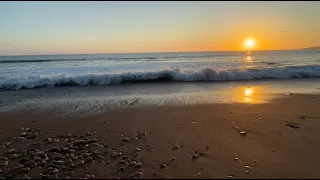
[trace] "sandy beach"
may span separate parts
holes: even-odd
[[[110,110],[102,114],[83,117],[57,118],[57,112],[31,110],[0,113],[0,125],[1,129],[0,144],[1,163],[0,178],[143,178],[318,178],[320,174],[318,170],[320,163],[319,159],[320,141],[319,131],[320,125],[320,114],[318,108],[320,104],[320,95],[293,94],[274,99],[271,103],[253,104],[229,103],[221,104],[182,106],[145,107],[125,108]]]

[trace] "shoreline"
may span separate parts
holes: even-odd
[[[141,107],[125,108],[109,110],[101,114],[84,117],[68,117],[56,118],[57,112],[31,110],[0,113],[0,125],[1,129],[0,146],[9,141],[13,143],[0,148],[0,156],[7,156],[8,149],[16,149],[21,155],[30,147],[41,151],[56,147],[62,149],[64,145],[71,144],[77,159],[70,159],[75,165],[73,171],[62,168],[69,166],[66,164],[57,164],[48,160],[47,166],[39,164],[26,172],[14,177],[24,177],[24,173],[31,178],[39,177],[39,174],[62,178],[66,177],[77,178],[85,177],[90,178],[232,178],[316,178],[320,175],[316,168],[320,165],[319,158],[320,138],[317,133],[320,126],[320,115],[317,108],[320,104],[320,95],[295,94],[274,100],[270,103],[256,104],[242,104],[236,103],[183,106]],[[20,141],[12,137],[18,137],[21,132],[30,132],[25,130],[21,131],[21,127],[31,129],[31,134],[39,133],[36,137]],[[97,144],[90,144],[86,147],[74,145],[76,140],[98,138]],[[7,172],[7,168],[17,165],[16,161],[9,158],[7,166],[0,169],[5,171],[5,175],[15,176]],[[45,172],[50,166],[59,169],[56,173]],[[61,151],[63,163],[69,161],[68,155]],[[47,143],[46,138],[59,139],[59,142]],[[295,128],[287,123],[298,123],[299,128]],[[51,159],[53,155],[51,151],[44,151]],[[73,138],[61,138],[71,133]],[[43,142],[40,146],[33,145],[34,142]],[[92,156],[93,150],[97,150],[98,155]],[[138,165],[130,165],[134,160]],[[87,162],[88,158],[96,162]],[[88,150],[90,155],[85,156]]]

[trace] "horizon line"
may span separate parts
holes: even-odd
[[[48,54],[23,54],[5,55],[1,55],[0,53],[0,56],[42,56],[65,55],[89,55],[108,54],[139,54],[158,53],[194,53],[201,52],[199,53],[210,52],[245,52],[249,50],[213,50],[211,51],[167,51],[149,52],[116,52],[96,53],[82,53],[84,54],[78,53],[66,53]],[[287,51],[298,50],[302,50],[305,48],[301,48],[299,49],[278,49],[258,50],[250,50],[253,51]]]

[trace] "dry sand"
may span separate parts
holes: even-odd
[[[9,157],[0,159],[0,177],[62,178],[66,177],[75,178],[85,177],[90,178],[320,178],[320,154],[320,95],[309,95],[295,94],[275,100],[271,103],[263,104],[220,104],[179,107],[132,108],[109,110],[101,115],[79,118],[72,118],[56,119],[56,112],[21,111],[0,114],[0,157]],[[21,132],[27,132],[26,139],[17,138]],[[289,127],[287,123],[297,123],[298,128]],[[11,160],[14,155],[9,154],[16,154],[23,157]],[[46,138],[52,138],[53,143],[48,143]],[[37,150],[41,153],[40,158],[36,158]],[[42,142],[42,145],[33,145],[34,142]],[[63,146],[76,151],[70,152]],[[52,147],[57,147],[61,150],[54,149],[48,150]],[[53,161],[53,156],[57,156],[57,160]],[[31,166],[30,171],[26,166]],[[86,132],[97,132],[92,134]],[[241,131],[246,132],[241,135]]]

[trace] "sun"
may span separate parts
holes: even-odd
[[[250,39],[246,41],[246,46],[249,47],[253,47],[254,43],[252,39]]]
[[[245,41],[245,47],[248,48],[253,48],[255,44],[255,43],[253,39],[249,39]]]

